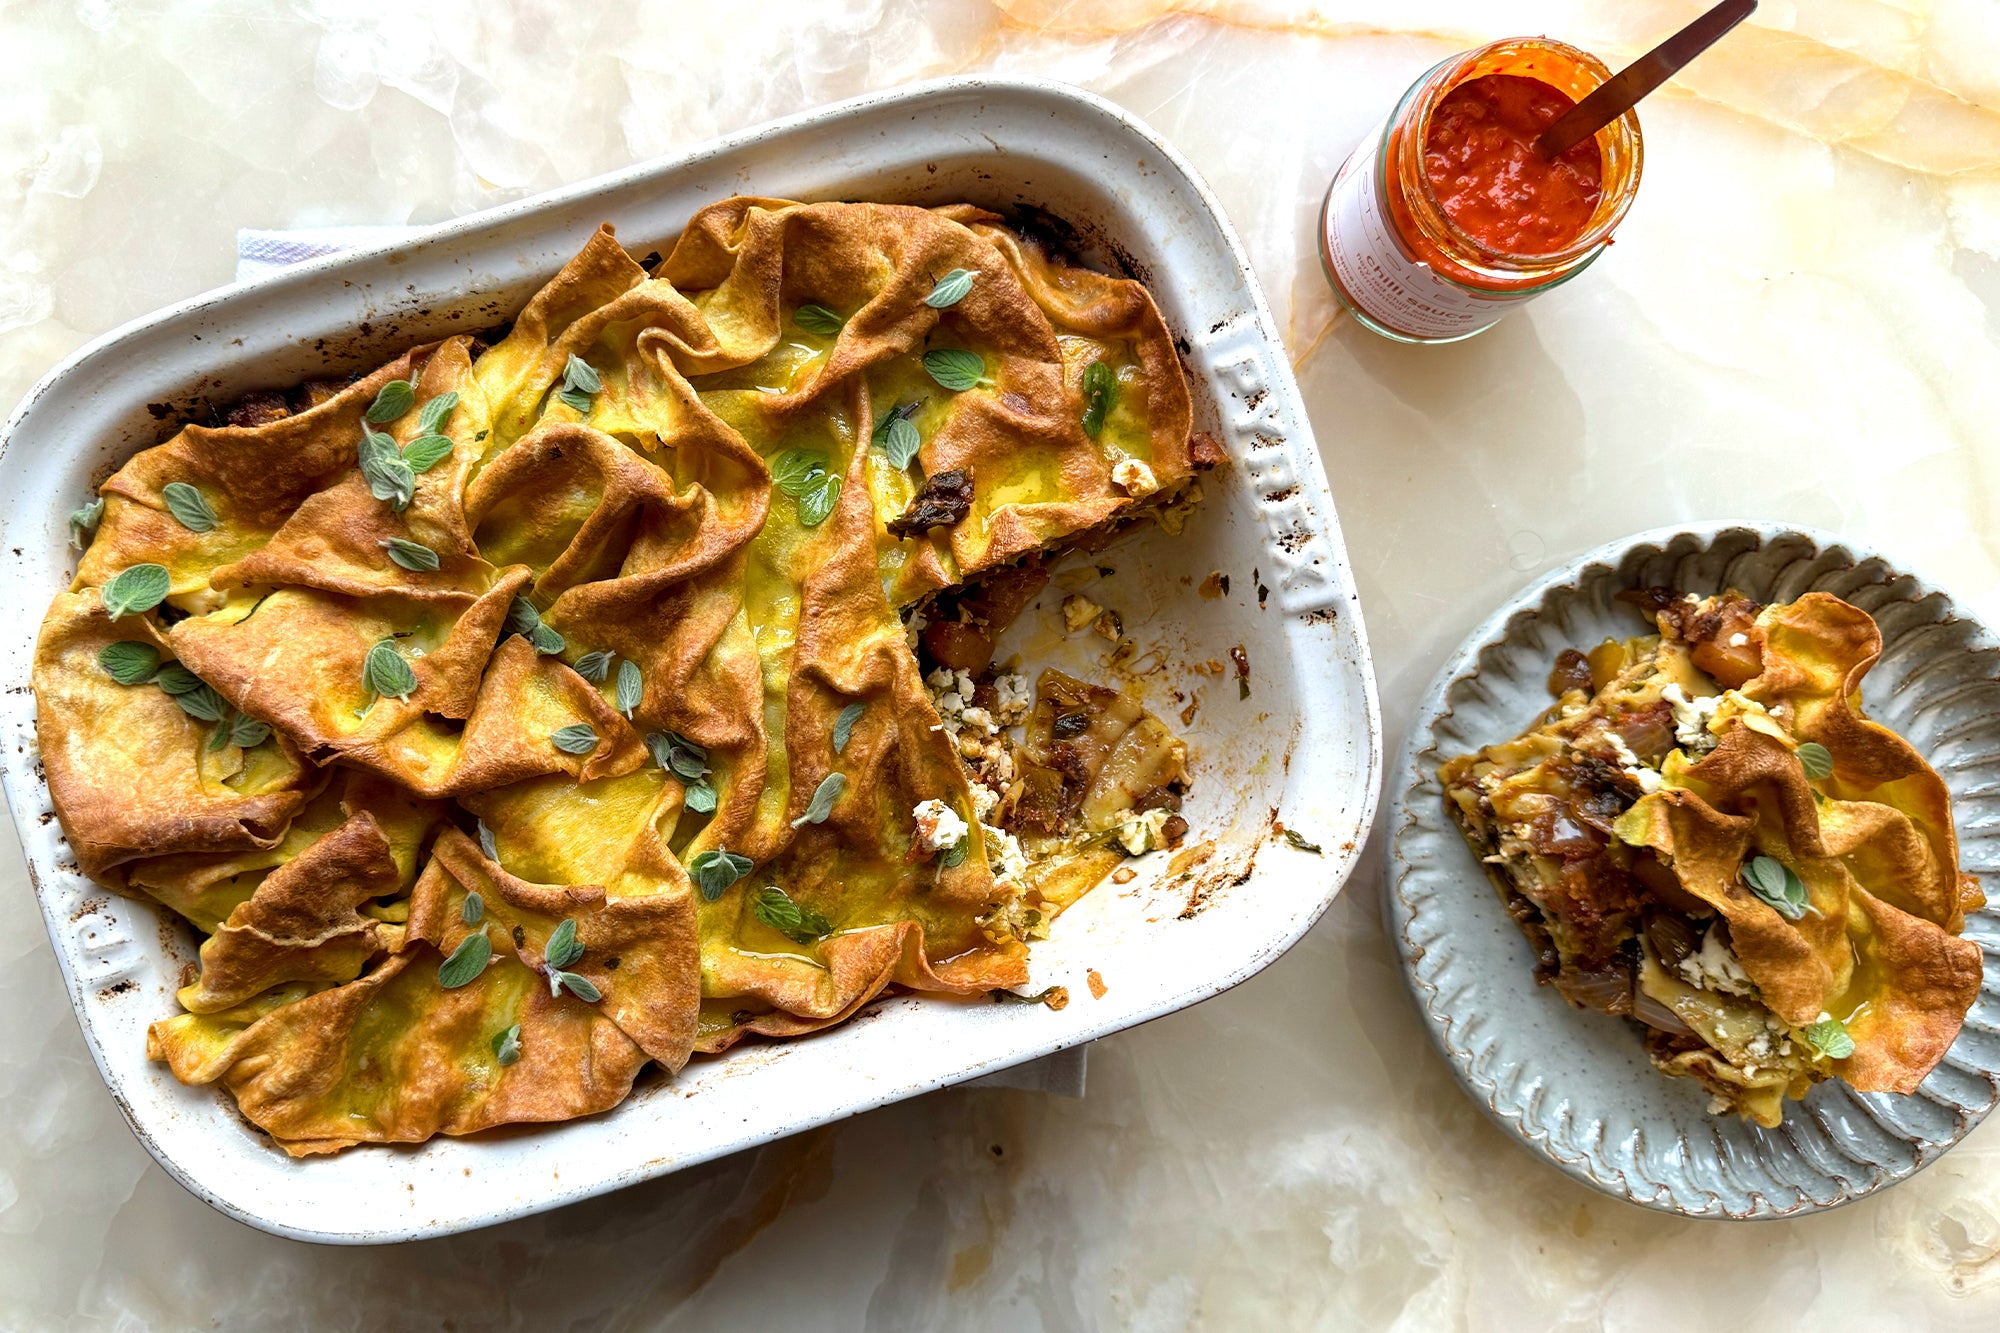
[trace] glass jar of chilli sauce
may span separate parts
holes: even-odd
[[[1576,276],[1603,251],[1636,195],[1644,152],[1636,113],[1631,111],[1553,160],[1542,157],[1532,145],[1546,127],[1612,76],[1602,61],[1576,48],[1540,37],[1505,40],[1447,59],[1423,75],[1342,166],[1329,189],[1321,214],[1321,258],[1338,299],[1364,324],[1387,338],[1416,343],[1450,342],[1474,335],[1496,322],[1508,309]]]

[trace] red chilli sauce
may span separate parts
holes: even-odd
[[[1538,255],[1560,252],[1584,230],[1596,210],[1602,191],[1602,161],[1595,139],[1586,139],[1552,161],[1536,151],[1535,140],[1575,104],[1573,99],[1540,79],[1510,74],[1487,74],[1455,86],[1441,99],[1431,117],[1424,143],[1424,168],[1441,208],[1454,224],[1483,247],[1505,254]]]

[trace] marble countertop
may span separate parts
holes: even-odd
[[[0,6],[0,42],[16,72],[0,106],[0,404],[97,332],[230,277],[235,227],[428,222],[595,174],[827,100],[936,74],[997,69],[1071,80],[1119,101],[1176,143],[1209,179],[1244,237],[1287,336],[1339,503],[1373,643],[1392,753],[1430,673],[1491,605],[1556,561],[1634,529],[1698,518],[1754,517],[1818,525],[1879,546],[1993,615],[2000,597],[2000,8],[1985,0],[1798,0],[1776,3],[1645,107],[1646,185],[1615,247],[1591,272],[1471,343],[1435,349],[1392,345],[1337,317],[1314,256],[1315,210],[1338,163],[1416,74],[1447,53],[1499,36],[1547,31],[1622,62],[1693,14],[1693,0],[1350,0],[1310,10],[1257,0],[750,0],[584,6],[371,0],[49,0]],[[1534,1160],[1482,1119],[1428,1046],[1378,922],[1379,850],[1312,934],[1270,969],[1229,995],[1095,1046],[1084,1099],[1020,1091],[950,1090],[566,1210],[456,1238],[377,1250],[328,1250],[266,1237],[213,1213],[164,1176],[125,1129],[83,1050],[9,829],[0,841],[0,1328],[508,1328],[801,1327],[1582,1329],[1731,1325],[1985,1329],[2000,1325],[2000,1128],[1989,1125],[1914,1182],[1819,1219],[1751,1226],[1673,1221],[1590,1193]]]

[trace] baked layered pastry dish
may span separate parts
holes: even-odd
[[[1656,1068],[1697,1081],[1710,1095],[1709,1109],[1779,1126],[1786,1102],[1831,1077],[1867,1092],[1911,1093],[1946,1054],[1981,986],[1982,951],[1960,931],[1984,900],[1975,877],[1961,873],[1946,784],[1907,741],[1862,714],[1859,686],[1881,653],[1881,633],[1867,613],[1823,592],[1767,607],[1733,591],[1707,598],[1654,589],[1625,596],[1652,618],[1658,633],[1561,654],[1550,681],[1557,702],[1520,737],[1443,763],[1439,774],[1453,815],[1537,954],[1536,975],[1574,1005],[1633,1021]]]
[[[192,425],[130,459],[75,518],[86,553],[41,627],[34,666],[41,764],[75,862],[100,884],[168,907],[203,937],[173,1014],[151,1026],[148,1050],[186,1084],[220,1084],[248,1119],[293,1155],[590,1115],[618,1104],[649,1065],[669,1072],[748,1037],[795,1038],[839,1023],[888,988],[966,997],[1024,985],[1028,942],[1123,859],[1185,835],[1186,747],[1126,689],[994,662],[995,638],[1043,589],[1052,561],[1146,520],[1179,530],[1220,450],[1192,429],[1189,390],[1166,325],[1142,285],[1080,268],[969,205],[932,209],[737,198],[706,207],[648,268],[603,230],[501,330],[419,346],[363,378],[251,396],[215,425]]]

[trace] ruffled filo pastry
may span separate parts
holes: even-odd
[[[225,1086],[251,1120],[295,1154],[586,1115],[617,1105],[649,1062],[670,1070],[749,1035],[794,1036],[838,1023],[889,986],[964,995],[1026,981],[1025,944],[991,924],[1015,887],[998,882],[965,770],[926,693],[901,612],[938,592],[1195,495],[1188,389],[1168,330],[1143,287],[1053,259],[982,211],[742,199],[706,207],[650,274],[603,227],[488,348],[465,336],[426,346],[260,425],[188,426],[111,477],[96,538],[44,623],[34,668],[43,761],[63,829],[87,874],[170,907],[207,936],[181,1015],[154,1025],[150,1048],[185,1082]],[[971,830],[956,848],[926,845],[912,810],[941,799]],[[119,578],[141,564],[165,569],[165,598],[132,607]],[[142,666],[114,679],[103,655],[113,645]],[[972,277],[957,301],[929,300],[960,269]],[[943,476],[951,494],[922,510],[926,480]]]

